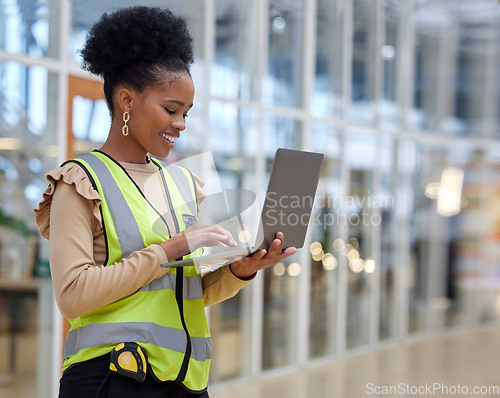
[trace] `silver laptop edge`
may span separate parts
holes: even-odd
[[[239,256],[248,256],[263,248],[267,249],[275,238],[277,232],[284,232],[284,247],[295,247],[299,248],[303,246],[306,235],[319,180],[324,155],[320,153],[300,151],[280,148],[276,152],[275,159],[268,185],[265,199],[260,216],[258,234],[254,245],[245,247],[231,248],[220,252],[189,259],[172,261],[161,265],[164,267],[179,267],[206,264],[224,264]]]

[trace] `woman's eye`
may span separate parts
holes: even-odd
[[[187,114],[184,114],[183,117],[186,118],[190,115]]]
[[[164,107],[164,108],[167,112],[167,113],[171,114],[171,115],[175,113],[175,111],[169,109]]]

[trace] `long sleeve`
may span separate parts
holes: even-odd
[[[41,235],[50,240],[50,263],[55,297],[61,312],[66,318],[71,319],[115,301],[131,293],[167,272],[160,264],[169,262],[161,246],[153,245],[133,253],[128,259],[104,268],[106,249],[99,207],[101,200],[84,171],[75,163],[53,170],[47,177],[50,183],[39,206],[35,210],[35,216]]]
[[[228,265],[221,267],[214,271],[208,269],[202,270],[202,280],[205,306],[213,305],[232,297],[238,293],[240,289],[247,285],[253,278],[249,280],[243,280],[235,276],[231,271]]]
[[[76,192],[74,185],[67,184],[59,180],[53,195],[50,216],[50,260],[54,291],[58,305],[63,316],[71,319],[117,300],[132,293],[141,287],[168,272],[159,265],[168,261],[163,249],[157,245],[152,245],[142,250],[135,252],[128,258],[107,267],[102,264],[96,264],[94,257],[94,241],[103,239],[102,228],[99,235],[94,238],[93,208],[94,204],[90,201]]]

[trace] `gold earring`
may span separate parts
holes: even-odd
[[[123,113],[123,118],[124,124],[122,128],[122,133],[124,136],[128,136],[129,134],[129,128],[127,124],[130,118],[130,113],[127,111]]]

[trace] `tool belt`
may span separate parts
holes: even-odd
[[[145,352],[140,346],[135,343],[129,342],[121,343],[116,346],[111,353],[110,358],[110,370],[116,372],[120,375],[131,378],[139,382],[143,382],[145,380],[148,362],[147,361],[147,356]]]

